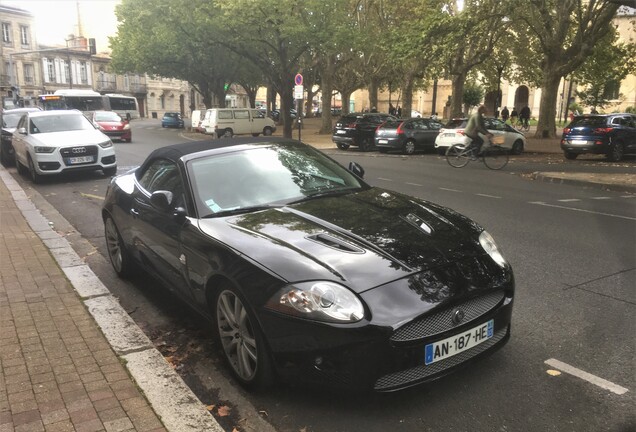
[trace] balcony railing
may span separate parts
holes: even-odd
[[[117,85],[116,81],[104,80],[98,80],[96,83],[96,90],[99,91],[116,91],[117,89]]]
[[[144,83],[130,83],[129,86],[129,92],[137,94],[146,94],[147,92],[147,85]]]

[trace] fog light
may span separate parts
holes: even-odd
[[[316,357],[314,361],[315,366],[321,366],[323,362],[323,358],[321,357]]]

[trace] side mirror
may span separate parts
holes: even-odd
[[[354,162],[350,162],[348,168],[353,174],[362,179],[364,176],[365,171],[364,170],[358,163]]]
[[[171,205],[173,200],[173,196],[172,192],[163,190],[159,190],[154,192],[153,192],[150,198],[150,202],[152,207],[162,212],[168,212],[172,210]]]
[[[19,134],[26,135],[27,133],[27,132],[26,128],[22,127],[17,130],[17,131]]]

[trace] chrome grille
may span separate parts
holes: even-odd
[[[454,307],[445,309],[411,322],[396,330],[389,340],[396,342],[402,342],[416,340],[442,333],[457,326],[453,321],[453,312],[459,307],[464,313],[464,318],[461,322],[462,325],[479,318],[484,314],[491,310],[503,300],[504,296],[504,291],[496,291],[485,295],[471,299]]]
[[[429,365],[422,365],[402,371],[386,375],[378,379],[374,386],[374,390],[382,391],[407,385],[429,377],[460,364],[484,352],[495,345],[505,337],[507,331],[507,327],[495,333],[492,338],[483,343],[472,348],[448,358]]]
[[[60,149],[60,154],[64,157],[89,156],[98,154],[98,150],[97,146],[82,146],[68,147]]]

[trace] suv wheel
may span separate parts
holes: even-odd
[[[349,144],[341,143],[336,143],[337,147],[341,150],[347,150],[350,146]]]
[[[617,142],[612,145],[612,146],[608,154],[607,155],[607,159],[614,162],[619,161],[623,158],[624,151],[623,147],[623,143]]]
[[[414,154],[415,150],[415,141],[413,140],[409,140],[405,142],[403,146],[403,153],[407,155],[411,155]]]
[[[564,154],[565,158],[569,160],[574,160],[576,159],[578,155],[577,153],[569,152],[565,151]]]
[[[360,145],[360,149],[365,152],[370,151],[371,151],[373,146],[372,141],[369,137],[363,137],[361,140]]]

